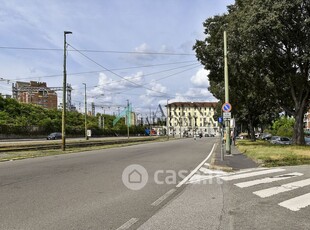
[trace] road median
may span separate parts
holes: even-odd
[[[0,161],[20,160],[21,159],[38,157],[56,155],[86,151],[127,146],[132,145],[140,144],[148,142],[161,141],[168,140],[164,137],[150,136],[152,137],[143,137],[117,138],[111,138],[107,139],[103,138],[99,138],[90,140],[66,140],[66,151],[61,150],[62,140],[47,141],[36,141],[26,142],[28,141],[9,143],[11,142],[0,143]]]

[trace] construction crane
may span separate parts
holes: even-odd
[[[154,121],[157,117],[157,122],[161,121],[165,121],[166,117],[166,116],[163,110],[161,105],[159,104],[157,108],[155,113],[154,114]],[[159,118],[157,115],[159,112],[161,115]]]

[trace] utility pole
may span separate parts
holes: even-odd
[[[88,140],[87,129],[87,100],[86,87],[86,83],[83,83],[83,84],[85,87],[85,97],[84,101],[85,105],[84,104],[85,110],[85,139]]]
[[[66,50],[67,46],[66,37],[67,34],[72,34],[72,32],[68,31],[64,31],[64,55],[63,72],[63,100],[62,105],[63,103],[62,114],[62,151],[65,151],[66,147],[66,132],[65,134],[66,126],[66,96],[67,84],[66,77],[67,79],[66,66]]]
[[[127,100],[127,136],[129,140],[129,128],[130,116],[129,112],[130,113],[129,107],[130,103],[129,105],[129,100]]]
[[[169,133],[170,135],[169,128],[169,121],[170,123],[169,119],[169,115],[170,111],[168,105],[169,107],[169,102],[168,104],[169,99],[167,99],[167,115],[166,119],[167,127],[167,138],[169,141]]]
[[[227,56],[227,38],[226,31],[224,31],[224,72],[225,90],[225,103],[229,103],[229,86],[228,73]],[[226,154],[231,154],[230,136],[230,121],[228,118],[226,121],[225,119],[226,127],[226,149]]]

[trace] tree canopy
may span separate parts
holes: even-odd
[[[45,135],[51,132],[58,132],[61,130],[62,122],[62,111],[55,109],[46,109],[40,106],[31,104],[20,103],[14,99],[5,99],[0,96],[0,130],[1,134],[18,134],[23,135],[27,134],[32,135]],[[97,135],[114,135],[115,133],[122,134],[126,134],[127,129],[123,118],[115,127],[112,127],[112,123],[116,116],[98,114],[95,116],[87,116],[87,127],[92,130],[92,134]],[[66,118],[66,133],[73,136],[80,135],[80,136],[85,134],[85,115],[75,111],[68,111]],[[104,129],[100,129],[98,126],[99,116],[104,116]],[[137,128],[133,128],[131,129],[137,133],[143,133],[143,130],[137,130]]]
[[[269,123],[277,117],[280,111],[284,111],[295,118],[293,142],[297,144],[304,144],[303,119],[305,113],[309,107],[310,93],[310,0],[236,0],[235,4],[228,7],[228,14],[208,18],[204,23],[206,38],[201,41],[196,41],[194,48],[198,60],[209,70],[210,90],[215,96],[223,101],[224,93],[223,40],[223,31],[227,31],[228,37],[228,57],[230,101],[234,109],[234,114],[240,122],[247,122],[254,137],[254,126],[260,123]]]

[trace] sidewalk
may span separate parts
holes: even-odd
[[[231,154],[228,155],[224,153],[223,160],[222,161],[221,152],[221,147],[220,143],[219,143],[216,150],[215,151],[211,164],[213,168],[217,169],[230,170],[235,170],[258,167],[258,164],[243,154],[239,152],[239,151],[236,146],[232,145],[231,146]],[[224,151],[225,153],[225,146],[222,147],[224,147]]]

